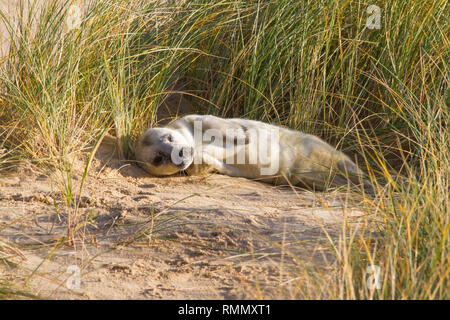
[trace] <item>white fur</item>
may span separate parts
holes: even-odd
[[[346,155],[332,147],[318,137],[289,129],[272,125],[258,121],[237,118],[233,119],[225,119],[208,115],[191,115],[180,118],[163,128],[155,128],[149,129],[142,135],[137,144],[136,157],[146,170],[155,175],[170,175],[185,169],[190,175],[213,170],[226,175],[249,178],[277,184],[302,184],[323,189],[329,186],[336,186],[351,183],[357,183],[361,181],[362,173],[358,168]],[[163,151],[167,153],[172,149],[172,154],[177,154],[179,150],[193,150],[193,155],[182,151],[182,165],[175,165],[169,161],[155,165],[153,161],[157,155]],[[222,135],[228,144],[221,145],[219,139],[212,144],[209,140],[208,133],[218,136]],[[255,150],[257,153],[264,152],[272,159],[276,159],[277,163],[271,163],[254,155]],[[276,139],[270,136],[252,135],[253,132],[276,132]],[[194,135],[194,129],[201,123],[203,139]],[[244,156],[246,160],[244,163],[237,164],[238,158]],[[171,141],[167,141],[167,135],[171,135]],[[270,172],[269,176],[263,172]]]

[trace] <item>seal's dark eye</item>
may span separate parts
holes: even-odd
[[[170,135],[169,134],[167,138],[169,142],[173,142],[173,137]]]
[[[153,159],[153,164],[156,165],[160,164],[161,163],[163,159],[162,156],[159,155],[157,156]]]

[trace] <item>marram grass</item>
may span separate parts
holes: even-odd
[[[42,6],[22,6],[22,13],[12,21],[0,14],[2,22],[8,27],[11,43],[9,55],[1,61],[0,82],[0,168],[6,168],[23,159],[59,171],[61,190],[70,206],[76,193],[71,184],[73,159],[97,142],[108,132],[117,136],[122,157],[133,160],[133,141],[145,128],[158,122],[157,110],[176,84],[199,112],[264,120],[317,134],[355,158],[380,190],[377,199],[363,198],[366,210],[376,216],[375,228],[361,232],[344,228],[339,242],[329,241],[339,264],[337,276],[323,289],[323,277],[302,277],[292,297],[322,297],[345,299],[448,299],[450,294],[449,275],[449,181],[450,175],[449,148],[449,6],[446,0],[404,1],[286,1],[143,1],[101,0],[85,4],[79,28],[68,30],[67,10],[73,1],[50,0]],[[374,4],[381,8],[380,29],[367,29],[367,7]],[[378,290],[367,287],[367,266],[377,265],[380,269]]]

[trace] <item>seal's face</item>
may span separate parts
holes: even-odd
[[[176,131],[166,128],[153,128],[147,130],[139,139],[136,157],[140,165],[151,174],[160,176],[171,175],[186,169],[193,163],[194,151],[183,135]]]

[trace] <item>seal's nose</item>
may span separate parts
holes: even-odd
[[[189,146],[185,146],[181,147],[174,147],[172,150],[171,158],[173,164],[180,168],[184,168],[186,165],[190,163],[193,156],[193,148]]]
[[[191,158],[193,155],[193,151],[194,151],[193,147],[182,147],[179,152],[179,153],[180,158]]]

